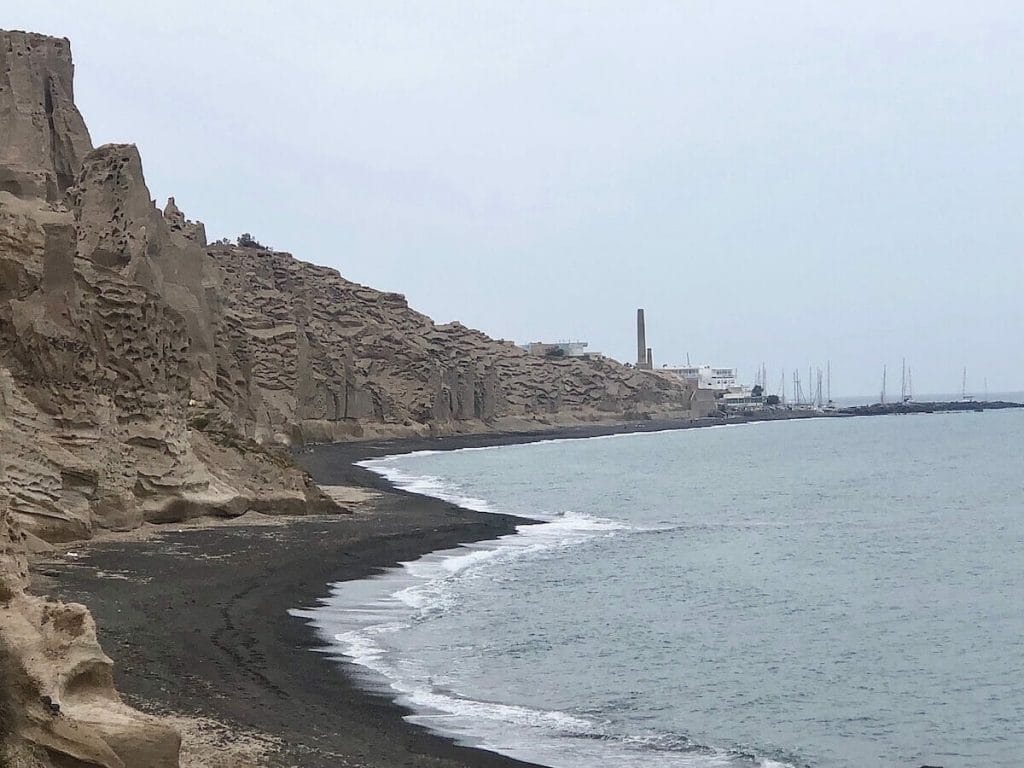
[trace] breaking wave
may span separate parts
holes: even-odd
[[[356,665],[363,684],[390,695],[413,712],[407,719],[464,744],[557,768],[576,768],[601,763],[630,767],[734,768],[739,767],[786,768],[790,763],[697,744],[684,736],[652,732],[636,734],[615,733],[600,717],[469,698],[438,683],[412,660],[403,657],[388,638],[455,606],[460,580],[488,576],[516,561],[547,556],[604,537],[655,533],[667,529],[642,528],[574,511],[535,517],[539,522],[519,526],[515,533],[496,539],[429,554],[366,580],[336,583],[317,607],[292,610],[292,614],[308,620],[328,645],[327,654]],[[422,452],[359,462],[403,490],[426,495],[482,512],[497,512],[489,501],[467,495],[457,486],[437,476],[410,473],[397,465],[396,459],[433,454],[437,451]]]

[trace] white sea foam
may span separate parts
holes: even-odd
[[[571,713],[472,699],[438,687],[430,677],[414,670],[389,647],[387,637],[452,606],[459,580],[486,576],[512,563],[575,547],[597,538],[669,530],[673,528],[645,529],[575,511],[541,517],[541,523],[518,525],[516,532],[498,539],[425,555],[362,582],[341,582],[332,586],[332,595],[317,608],[291,611],[311,622],[331,646],[331,651],[376,674],[376,682],[415,712],[409,720],[466,743],[559,768],[576,768],[605,761],[621,766],[716,768],[737,765],[788,768],[786,763],[738,761],[727,751],[696,747],[684,739],[658,734],[629,736],[607,732],[601,724]],[[396,466],[397,459],[434,454],[438,451],[425,451],[365,461],[360,464],[382,475],[398,487],[484,512],[496,511],[489,502],[468,495],[455,484],[433,475],[417,475]],[[624,438],[631,434],[615,434],[592,439]]]
[[[399,457],[384,457],[386,458],[363,461],[358,464],[384,477],[396,487],[407,491],[440,499],[474,511],[493,512],[494,510],[487,501],[464,494],[454,484],[432,475],[413,474],[393,465],[392,460]],[[423,451],[413,455],[426,455],[438,452],[432,451]]]
[[[565,713],[491,702],[482,702],[451,695],[404,676],[391,657],[382,637],[407,627],[423,615],[445,607],[452,580],[462,578],[467,574],[560,548],[572,546],[597,536],[611,535],[629,528],[623,524],[574,512],[566,512],[547,522],[519,526],[516,533],[490,542],[467,545],[451,550],[430,554],[373,578],[380,588],[360,603],[347,602],[346,593],[353,582],[342,582],[333,586],[333,595],[319,608],[291,612],[310,620],[334,645],[337,653],[382,676],[388,688],[400,695],[403,701],[415,709],[428,711],[422,716],[434,720],[434,728],[442,720],[489,721],[580,735],[596,735],[596,726],[584,719]],[[410,476],[409,485],[417,484]]]
[[[445,453],[460,453],[496,450],[528,449],[537,446],[583,441],[593,441],[619,439],[633,439],[682,432],[696,434],[712,430],[774,424],[789,424],[816,421],[821,417],[807,417],[798,419],[771,419],[755,421],[706,425],[695,427],[676,427],[663,429],[626,432],[590,436],[549,438],[517,443],[467,447],[442,450],[436,449],[427,449],[360,461],[355,464],[382,475],[397,486],[413,492],[421,493],[455,503],[464,498],[450,493],[443,481],[436,477],[411,475],[393,466],[395,462]],[[468,501],[486,505],[486,501],[469,498]],[[405,483],[417,482],[418,487],[408,487]],[[472,509],[477,508],[461,504]],[[477,511],[492,511],[486,509]]]
[[[385,686],[398,701],[416,711],[408,720],[467,744],[560,768],[583,768],[599,760],[627,768],[735,768],[740,765],[764,768],[793,768],[789,764],[768,760],[754,761],[725,750],[698,747],[687,740],[661,734],[641,735],[622,735],[607,731],[602,724],[571,713],[467,698],[434,686],[431,681],[404,674],[383,640],[387,635],[407,627],[411,617],[407,614],[405,619],[365,625],[332,635],[337,651],[353,662],[379,675]],[[300,612],[317,623],[317,611]],[[377,618],[387,615],[378,603]]]

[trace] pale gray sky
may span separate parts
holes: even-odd
[[[715,1],[691,2],[252,2],[96,3],[7,0],[1,24],[72,38],[78,100],[95,142],[137,142],[154,197],[174,196],[187,215],[205,220],[211,238],[251,231],[261,241],[339,270],[350,279],[406,294],[412,306],[443,322],[452,319],[519,341],[574,337],[625,361],[634,359],[634,308],[645,306],[656,365],[690,359],[737,366],[749,377],[763,360],[775,382],[780,370],[832,361],[836,394],[877,393],[883,362],[898,372],[901,356],[909,358],[917,392],[956,392],[966,364],[972,389],[1024,389],[1024,7],[1019,2]]]

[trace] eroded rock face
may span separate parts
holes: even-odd
[[[32,33],[0,31],[0,138],[0,189],[23,197],[39,197],[55,202],[72,183],[85,155],[91,148],[91,141],[84,122],[73,101],[73,68],[69,41]]]
[[[27,594],[27,552],[45,548],[45,542],[88,538],[98,528],[131,529],[146,521],[174,521],[201,514],[241,515],[250,509],[298,514],[337,509],[285,456],[266,451],[236,431],[225,413],[239,413],[256,422],[246,375],[217,336],[225,321],[216,292],[223,278],[206,252],[202,225],[187,221],[172,203],[161,213],[150,199],[138,153],[132,145],[110,145],[94,150],[71,96],[71,62],[68,41],[0,31],[0,651],[4,656],[5,684],[18,707],[19,764],[133,768],[178,766],[179,739],[174,730],[122,703],[112,685],[111,662],[98,646],[94,623],[84,606],[54,602]],[[206,416],[206,430],[195,428],[199,415]],[[200,415],[198,402],[214,403]]]
[[[262,440],[321,441],[375,433],[478,431],[495,427],[608,419],[638,413],[663,414],[688,412],[690,392],[672,377],[634,370],[607,358],[547,358],[530,355],[510,342],[498,341],[458,323],[441,325],[409,308],[403,296],[377,291],[344,279],[335,270],[298,261],[288,254],[263,249],[216,245],[208,250],[225,275],[223,294],[233,340],[270,417],[269,434],[263,424],[254,424],[254,434]]]
[[[139,712],[124,704],[113,687],[110,661],[97,642],[95,625],[85,606],[52,601],[25,593],[29,578],[27,558],[31,535],[22,529],[10,507],[10,479],[4,462],[0,462],[0,653],[2,657],[5,694],[16,704],[16,743],[0,745],[7,756],[18,755],[12,764],[45,767],[69,764],[107,768],[177,767],[180,739],[177,733],[158,719]]]
[[[132,145],[110,145],[88,152],[64,204],[0,193],[0,382],[0,435],[11,448],[9,474],[13,510],[33,533],[52,541],[87,537],[96,526],[128,530],[147,520],[168,521],[198,514],[240,514],[253,507],[271,511],[276,503],[293,512],[328,505],[302,472],[255,449],[215,454],[209,444],[234,440],[230,429],[204,434],[193,428],[199,409],[212,409],[222,425],[240,419],[256,424],[259,410],[243,369],[221,330],[231,321],[221,310],[218,295],[222,275],[202,246],[201,231],[170,205],[170,220],[150,200],[137,150]]]
[[[5,683],[13,688],[19,707],[19,741],[33,749],[37,765],[83,765],[107,768],[177,767],[180,739],[177,733],[157,718],[141,713],[123,703],[112,684],[112,663],[97,643],[95,624],[84,605],[55,602],[25,593],[29,573],[24,552],[26,535],[7,508],[5,499],[0,495],[0,631],[5,662]]]
[[[257,447],[364,436],[457,432],[688,412],[690,392],[671,378],[627,368],[609,359],[543,359],[457,323],[439,325],[408,307],[404,297],[351,283],[334,271],[258,247],[207,246],[202,224],[188,220],[172,198],[161,212],[151,199],[138,152],[133,145],[106,145],[93,150],[72,99],[72,68],[67,41],[20,33],[0,33],[4,77],[0,113],[6,131],[0,142],[0,178],[44,180],[0,193],[0,437],[11,447],[8,473],[12,511],[29,531],[51,541],[86,537],[97,527],[122,529],[204,513],[239,514],[250,508],[296,512],[331,505],[299,470]]]
[[[361,436],[470,431],[688,411],[691,393],[671,378],[627,368],[611,360],[543,359],[456,323],[439,325],[409,307],[403,297],[348,282],[339,273],[266,249],[207,245],[203,224],[188,220],[171,198],[161,212],[150,198],[138,152],[132,144],[93,147],[73,99],[69,41],[0,30],[0,634],[6,643],[24,710],[23,738],[62,765],[176,766],[177,736],[123,704],[111,686],[110,661],[98,647],[92,620],[82,606],[54,603],[26,594],[26,551],[36,544],[87,538],[99,528],[131,530],[145,522],[171,522],[203,514],[239,515],[253,508],[270,514],[340,511],[275,445]],[[43,695],[60,704],[62,717],[56,719],[40,705]]]

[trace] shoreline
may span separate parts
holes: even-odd
[[[324,658],[325,647],[307,620],[291,616],[288,610],[315,605],[334,582],[365,578],[399,562],[461,543],[495,538],[513,532],[521,520],[467,511],[446,503],[395,495],[380,500],[372,510],[336,517],[301,518],[278,526],[224,526],[162,531],[142,541],[104,541],[61,561],[54,591],[62,599],[87,603],[96,619],[102,648],[115,660],[114,683],[125,698],[147,711],[205,718],[279,740],[280,752],[261,765],[328,767],[341,765],[404,766],[412,764],[442,768],[531,768],[532,764],[456,744],[403,720],[409,711],[359,685],[345,665]]]
[[[364,579],[428,554],[514,533],[519,525],[539,522],[527,518],[469,510],[451,503],[405,490],[356,462],[417,451],[474,448],[814,417],[787,413],[758,418],[671,419],[579,425],[525,431],[375,439],[308,446],[294,453],[295,460],[322,486],[372,492],[351,514],[290,517],[260,515],[163,525],[71,544],[33,566],[35,588],[65,601],[85,602],[96,620],[101,647],[114,661],[114,686],[132,705],[155,714],[215,723],[232,736],[220,741],[226,750],[212,761],[188,764],[208,768],[375,766],[381,768],[415,765],[431,768],[546,768],[478,748],[465,746],[404,719],[415,713],[363,682],[354,661],[325,659],[327,647],[309,621],[288,612],[316,605],[335,582]],[[275,746],[258,762],[241,761],[232,741],[243,749],[255,737]]]
[[[210,765],[238,768],[260,765],[326,768],[341,765],[389,767],[414,765],[435,768],[544,768],[538,765],[457,743],[403,719],[413,712],[360,682],[355,663],[324,658],[326,647],[308,620],[289,615],[289,610],[315,606],[335,582],[367,578],[409,560],[462,544],[500,538],[536,520],[469,510],[444,501],[403,490],[354,462],[421,450],[446,450],[710,426],[706,424],[675,420],[551,429],[536,432],[459,435],[438,438],[388,439],[329,444],[302,451],[295,458],[321,485],[356,487],[376,492],[374,500],[362,503],[353,514],[288,518],[254,515],[252,521],[153,527],[144,533],[76,543],[33,567],[38,588],[63,600],[86,603],[96,619],[101,646],[114,660],[114,684],[127,701],[149,712],[217,722],[241,740],[254,734],[275,744],[264,761],[247,762],[221,756]]]
[[[354,481],[362,487],[427,498],[394,486],[384,478],[365,468],[356,466],[356,462],[422,451],[443,451],[525,444],[551,440],[585,439],[615,435],[650,433],[765,422],[804,420],[816,418],[848,418],[844,415],[779,411],[764,414],[694,419],[657,419],[611,423],[599,423],[541,428],[534,430],[456,434],[416,437],[380,438],[308,445],[293,451],[293,459],[321,485],[336,485]]]
[[[114,660],[114,685],[131,704],[154,713],[221,724],[223,753],[208,762],[188,762],[189,767],[216,768],[375,766],[382,768],[413,765],[435,768],[544,768],[478,748],[464,746],[403,719],[415,713],[365,683],[353,661],[324,659],[328,649],[308,620],[290,615],[289,610],[315,606],[335,582],[367,578],[429,553],[503,536],[537,520],[472,510],[395,487],[390,481],[355,462],[424,450],[451,450],[816,417],[821,415],[784,413],[765,418],[668,419],[614,424],[593,424],[519,432],[476,433],[435,437],[375,439],[309,446],[295,452],[294,459],[322,485],[356,492],[353,514],[289,517],[248,514],[242,518],[163,525],[71,544],[33,566],[34,588],[66,601],[85,602],[96,619],[101,646]],[[254,735],[274,745],[259,761],[240,760],[232,749]]]

